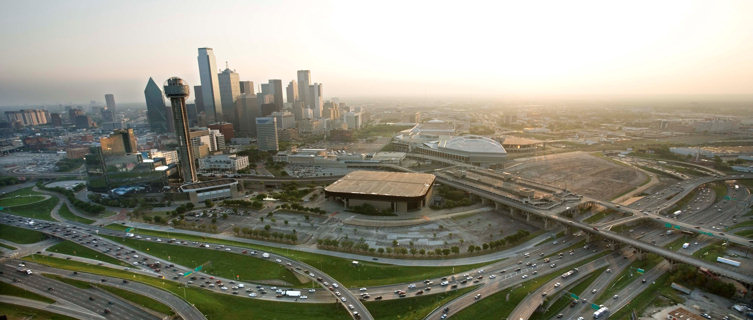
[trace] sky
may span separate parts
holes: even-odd
[[[701,95],[753,94],[753,1],[388,1],[112,1],[3,1],[0,19],[0,106],[103,102],[105,93],[114,93],[118,102],[144,102],[143,90],[150,76],[160,83],[172,76],[180,76],[192,85],[199,85],[197,47],[214,47],[218,68],[229,67],[257,85],[270,79],[282,79],[284,84],[295,78],[297,69],[309,69],[313,81],[323,83],[324,97],[503,97],[509,95]]]

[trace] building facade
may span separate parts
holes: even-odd
[[[213,155],[199,159],[199,169],[204,172],[236,173],[240,170],[247,168],[249,164],[248,157],[246,156],[238,156],[234,154],[230,155],[223,154],[221,155]]]
[[[216,72],[216,60],[212,48],[198,48],[198,63],[200,75],[201,87],[202,92],[201,95],[203,101],[202,106],[209,122],[221,121],[223,118],[218,76]]]
[[[168,110],[164,101],[163,93],[154,80],[150,77],[144,91],[147,109],[147,120],[152,131],[159,133],[163,133],[170,132],[171,127],[168,123],[172,118],[168,116]]]
[[[239,75],[238,73],[227,68],[225,70],[218,74],[219,85],[222,108],[223,119],[217,119],[214,121],[220,122],[220,120],[232,123],[235,121],[235,102],[241,93]]]
[[[277,129],[276,118],[272,117],[260,117],[256,119],[257,139],[258,149],[264,151],[279,151],[278,133]]]

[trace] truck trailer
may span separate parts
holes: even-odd
[[[717,257],[717,262],[718,262],[738,267],[740,266],[740,262],[725,258],[721,257]]]

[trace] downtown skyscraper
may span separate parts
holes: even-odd
[[[209,123],[223,120],[223,115],[220,91],[215,57],[212,48],[198,48],[198,62],[200,75],[202,104]]]
[[[223,119],[216,119],[217,122],[224,121],[232,123],[236,123],[235,114],[235,103],[241,93],[240,81],[238,73],[226,67],[218,76],[221,100]]]
[[[311,84],[311,76],[309,70],[298,70],[297,73],[298,97],[300,101],[303,101],[304,107],[308,107],[309,100],[308,95],[309,97],[309,87]]]
[[[150,77],[144,91],[147,109],[147,120],[152,131],[159,133],[164,133],[169,132],[171,127],[168,123],[173,120],[168,115],[167,108],[164,101],[163,94],[159,87],[151,77]]]

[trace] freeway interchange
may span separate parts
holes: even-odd
[[[266,259],[261,256],[263,252],[256,252],[256,257],[273,261],[319,285],[321,289],[312,291],[308,288],[290,288],[304,293],[309,299],[293,299],[282,297],[284,301],[303,303],[319,303],[335,301],[343,306],[353,318],[373,319],[362,302],[365,293],[380,300],[399,299],[403,296],[429,295],[474,286],[472,291],[451,301],[430,313],[425,319],[436,319],[449,316],[488,296],[536,277],[559,271],[593,255],[599,244],[595,243],[591,250],[577,250],[572,254],[551,258],[558,260],[556,268],[541,264],[545,256],[554,255],[573,243],[563,241],[556,245],[531,248],[525,257],[514,257],[460,274],[453,274],[412,284],[404,283],[364,288],[332,288],[338,281],[314,267],[281,255],[269,253]],[[713,272],[747,284],[753,284],[753,277],[658,246],[612,232],[607,229],[618,224],[650,219],[662,223],[670,223],[671,227],[705,234],[744,246],[752,246],[749,240],[698,226],[696,221],[680,221],[659,215],[701,185],[711,182],[738,179],[751,179],[753,175],[706,177],[681,182],[669,189],[670,200],[664,201],[656,199],[637,203],[630,207],[624,207],[610,202],[584,198],[579,203],[590,202],[632,215],[597,227],[558,215],[563,206],[547,210],[532,208],[521,203],[515,203],[489,190],[465,181],[459,181],[438,173],[438,181],[526,212],[538,215],[564,226],[590,234],[646,252],[655,253],[669,260],[705,268]],[[180,266],[109,240],[100,236],[125,237],[125,232],[71,222],[52,222],[19,217],[3,213],[0,217],[0,223],[36,230],[57,238],[72,241],[133,265],[131,271],[158,277],[170,278],[187,286],[192,286],[215,292],[265,300],[281,300],[273,295],[258,294],[263,285],[245,281],[237,282],[231,279],[223,279],[196,271],[190,266]],[[133,291],[148,292],[147,296],[161,296],[160,301],[164,301],[185,319],[200,319],[204,317],[197,309],[171,294],[139,283],[142,287]],[[225,245],[204,244],[192,241],[175,240],[157,237],[137,236],[142,241],[169,242],[173,245],[200,246],[207,250],[218,250],[239,254],[254,252],[250,247]],[[514,315],[528,316],[542,303],[540,293],[545,290],[549,295],[557,292],[550,282],[539,288],[537,292],[513,311]],[[585,270],[593,270],[607,264],[607,260],[617,259],[616,255],[609,255],[584,265]],[[208,279],[233,286],[232,290],[214,288],[210,290]],[[596,280],[597,286],[605,286],[612,278],[604,274]],[[62,271],[37,264],[35,269],[54,274]],[[113,307],[107,318],[117,318],[123,310]],[[614,309],[623,307],[629,299],[615,301]],[[647,277],[651,281],[663,272],[653,270]],[[158,272],[146,265],[158,263],[164,268]],[[145,258],[135,265],[129,257]],[[114,255],[119,250],[128,251],[127,255]],[[81,273],[80,278],[93,277],[101,277]],[[9,268],[18,260],[11,260],[11,264],[5,263],[5,268]],[[191,278],[179,276],[194,271]],[[585,306],[574,310],[582,313]],[[33,283],[43,283],[35,277]],[[641,291],[633,289],[633,296]],[[524,265],[534,261],[539,264]],[[617,270],[616,264],[608,264]],[[360,256],[364,261],[370,257]],[[405,295],[395,294],[402,291]]]

